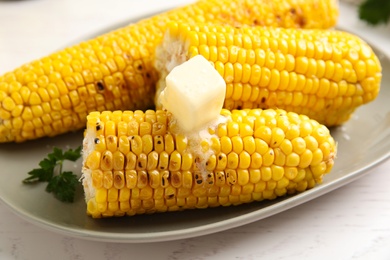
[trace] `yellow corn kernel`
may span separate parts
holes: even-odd
[[[242,152],[243,150],[243,142],[241,137],[239,136],[233,136],[231,139],[232,144],[232,148],[234,152],[238,154]]]
[[[142,153],[143,149],[143,144],[141,136],[137,135],[130,137],[131,151],[136,155],[140,155]]]
[[[174,144],[174,139],[172,135],[166,134],[164,137],[164,142],[165,146],[164,150],[169,154],[171,154],[174,150],[175,149]]]
[[[227,136],[222,136],[221,139],[221,151],[225,154],[229,154],[232,150],[233,146],[232,143],[232,139]]]
[[[93,170],[91,174],[92,179],[92,183],[93,187],[95,187],[97,189],[102,187],[103,185],[103,172],[101,170],[97,169],[98,170]]]
[[[300,158],[298,154],[293,152],[288,155],[287,154],[286,161],[286,166],[298,166],[300,162]]]
[[[212,137],[211,140],[211,148],[215,154],[219,154],[217,153],[221,152],[221,144],[219,139],[215,137]]]
[[[103,187],[106,189],[110,189],[113,185],[113,175],[112,171],[106,170],[108,171],[103,171]]]
[[[217,160],[216,156],[215,155],[211,155],[207,160],[207,161],[205,165],[206,165],[206,169],[208,172],[212,172],[216,168]]]
[[[126,170],[125,172],[126,186],[128,189],[132,189],[136,187],[137,183],[137,172],[134,170]]]
[[[239,155],[236,153],[234,152],[232,152],[228,154],[227,159],[227,168],[232,169],[237,169],[237,168],[239,164]]]
[[[187,140],[186,136],[182,134],[178,134],[176,137],[176,148],[179,153],[183,153],[186,150],[188,141]]]
[[[260,139],[268,144],[270,144],[272,136],[272,131],[268,126],[262,125],[260,127],[256,128],[256,130],[254,134],[255,138],[259,138]]]
[[[242,148],[250,154],[253,154],[256,150],[256,145],[255,140],[253,136],[247,136],[243,138],[243,145],[244,147]]]
[[[248,152],[244,151],[242,151],[239,155],[239,161],[238,168],[245,169],[249,168],[251,165],[251,161],[252,157],[251,156]]]
[[[101,152],[100,154],[100,152],[95,150],[96,151],[94,151],[88,155],[86,162],[86,166],[90,169],[94,170],[99,169],[100,165]]]
[[[123,171],[114,171],[113,176],[113,184],[116,189],[120,190],[125,187],[125,175]]]
[[[111,151],[107,150],[101,154],[100,165],[101,169],[104,170],[109,170],[113,169],[113,155]]]

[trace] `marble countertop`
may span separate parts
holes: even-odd
[[[246,225],[210,235],[173,241],[137,244],[98,242],[65,236],[34,225],[16,215],[0,200],[0,259],[108,259],[112,260],[129,259],[294,259],[390,259],[390,166],[390,159],[373,169],[365,176],[345,186],[311,201],[268,218]],[[151,0],[135,1],[113,0],[109,1],[97,0],[57,0],[31,0],[9,1],[0,0],[0,75],[22,64],[61,48],[66,44],[78,41],[112,25],[118,24],[130,18],[184,4],[192,1],[186,0],[165,1]],[[367,39],[390,57],[390,25],[372,28],[357,19],[355,6],[342,3],[339,25]]]

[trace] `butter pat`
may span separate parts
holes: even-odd
[[[161,93],[159,98],[163,107],[173,115],[176,120],[179,127],[187,132],[196,131],[207,125],[211,121],[218,119],[224,102],[226,89],[226,84],[224,80],[209,62],[202,55],[198,55],[176,67],[170,72],[166,78],[166,87]]]

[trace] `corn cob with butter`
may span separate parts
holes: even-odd
[[[167,21],[205,22],[230,24],[235,26],[260,24],[270,26],[330,28],[335,24],[338,16],[337,0],[300,0],[296,1],[286,0],[276,2],[260,0],[255,1],[203,0],[190,5],[158,15],[68,48],[22,66],[0,77],[0,142],[20,142],[45,136],[52,136],[85,127],[86,115],[90,112],[96,110],[135,109],[145,109],[153,106],[153,99],[157,77],[152,65],[156,45],[161,41]]]
[[[161,73],[161,79],[156,94],[156,106],[160,108],[158,98],[159,94],[164,87],[164,79],[171,69],[194,56],[200,54],[210,61],[227,83],[224,108],[230,109],[253,108],[278,108],[306,115],[328,126],[332,126],[341,124],[348,120],[356,108],[373,100],[378,95],[382,75],[380,62],[370,47],[358,37],[345,32],[332,30],[299,30],[280,28],[248,27],[237,28],[232,26],[210,25],[196,25],[180,24],[172,22],[168,26],[168,30],[163,42],[156,51],[156,67]]]
[[[206,134],[201,138],[195,138],[177,130],[177,126],[170,113],[164,110],[91,112],[88,116],[83,149],[83,183],[88,215],[95,218],[181,210],[188,209],[227,206],[272,199],[285,195],[304,191],[313,187],[332,169],[336,152],[335,142],[326,127],[306,116],[278,109],[227,110],[222,109],[219,123],[208,126]]]

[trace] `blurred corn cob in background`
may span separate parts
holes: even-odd
[[[154,105],[153,100],[157,75],[152,65],[155,48],[161,40],[168,21],[205,22],[230,24],[235,26],[248,25],[258,25],[313,28],[328,28],[335,25],[338,15],[337,0],[298,0],[268,1],[264,0],[250,1],[211,0],[202,1],[155,16],[60,51],[43,58],[24,65],[0,77],[0,142],[20,142],[45,136],[52,136],[83,128],[86,121],[86,115],[91,111],[123,109],[145,109]]]
[[[336,145],[327,128],[306,116],[282,110],[262,109],[228,111],[223,109],[220,115],[227,120],[208,127],[208,137],[199,139],[178,131],[170,113],[163,110],[99,112],[93,112],[88,115],[87,127],[83,147],[83,183],[88,214],[95,218],[181,210],[188,209],[235,205],[269,199],[310,189],[322,181],[323,176],[332,169],[336,152]]]
[[[200,54],[210,61],[227,83],[226,96],[224,108],[229,109],[256,108],[279,108],[305,115],[328,126],[338,125],[348,120],[357,107],[375,99],[380,89],[381,75],[381,64],[372,49],[362,40],[358,37],[345,32],[333,30],[299,30],[280,28],[246,27],[238,28],[230,26],[212,25],[191,25],[173,22],[168,24],[168,29],[163,42],[156,51],[156,67],[161,73],[161,79],[156,90],[156,105],[159,109],[158,96],[164,87],[166,75],[176,66],[196,55]]]

